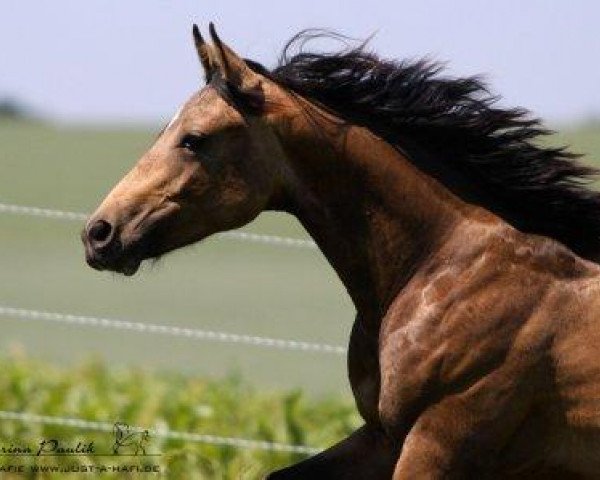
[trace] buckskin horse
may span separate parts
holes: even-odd
[[[563,148],[542,146],[539,141],[548,132],[526,110],[501,108],[479,77],[449,78],[438,64],[425,61],[389,62],[367,51],[364,45],[333,53],[288,52],[312,34],[301,35],[288,45],[278,67],[272,70],[239,56],[223,42],[210,24],[211,43],[205,42],[195,25],[192,33],[208,84],[188,100],[161,133],[153,146],[112,190],[86,224],[83,234],[87,262],[93,267],[134,275],[141,262],[223,231],[245,225],[266,209],[294,214],[318,244],[347,289],[357,311],[348,350],[349,379],[364,425],[343,441],[316,456],[269,475],[273,479],[600,478],[600,266],[600,196],[586,186],[596,173]]]

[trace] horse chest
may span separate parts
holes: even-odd
[[[378,338],[370,338],[361,331],[359,320],[355,323],[350,340],[348,361],[350,381],[359,412],[367,423],[376,424],[391,425],[398,416],[406,411],[401,401],[410,399],[420,389],[412,389],[412,386],[419,386],[427,381],[427,377],[432,375],[429,367],[435,362],[436,350],[430,345],[426,347],[416,340],[426,333],[428,319],[416,317],[404,328]],[[428,315],[425,310],[420,310],[422,315]],[[434,337],[429,337],[430,343]]]
[[[360,319],[358,317],[352,329],[349,345],[348,356],[348,365],[350,382],[358,410],[365,421],[370,424],[374,424],[379,423],[378,408],[380,385],[378,350],[378,344],[377,339],[365,334],[361,327]]]

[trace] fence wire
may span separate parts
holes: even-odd
[[[310,240],[292,238],[273,235],[269,235],[238,231],[216,233],[215,237],[222,239],[244,241],[248,242],[268,245],[306,249],[317,249],[316,244]],[[0,203],[0,213],[27,216],[39,217],[58,220],[74,221],[83,222],[90,216],[86,213],[67,211],[12,204]]]
[[[295,445],[235,437],[228,437],[162,429],[148,429],[137,426],[131,426],[132,431],[141,432],[147,430],[154,437],[220,446],[268,451],[275,452],[294,453],[306,455],[311,455],[321,452],[318,448],[300,445]],[[30,413],[0,410],[0,420],[11,421],[17,421],[23,423],[33,423],[85,430],[112,432],[114,428],[114,423],[85,420],[77,418],[39,415]]]
[[[249,345],[259,347],[310,352],[317,352],[344,355],[347,350],[343,347],[334,345],[240,334],[217,331],[196,329],[175,326],[143,323],[123,320],[77,315],[25,309],[0,305],[0,315],[26,321],[45,321],[70,325],[85,326],[153,334],[165,335],[226,343]]]
[[[46,321],[71,325],[95,327],[144,333],[159,334],[227,343],[244,344],[259,347],[328,353],[343,355],[347,352],[344,347],[332,345],[206,330],[95,317],[24,309],[0,305],[0,315],[26,321]],[[227,437],[162,429],[148,430],[155,437],[221,446],[308,455],[319,453],[321,449],[313,447],[272,442],[235,437]],[[0,420],[61,426],[68,428],[113,432],[114,424],[68,417],[39,415],[31,413],[0,410]],[[37,217],[59,220],[84,222],[89,215],[85,213],[4,203],[0,203],[0,213]],[[237,231],[216,234],[218,238],[244,241],[269,245],[310,249],[317,249],[316,244],[312,240],[307,240]],[[143,427],[131,427],[136,431],[145,431]]]

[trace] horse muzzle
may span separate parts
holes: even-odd
[[[141,255],[135,253],[135,249],[130,247],[126,248],[120,238],[117,230],[111,222],[103,219],[91,219],[83,230],[81,235],[85,250],[86,261],[89,266],[97,270],[108,270],[120,273],[129,276],[137,272],[142,260]]]

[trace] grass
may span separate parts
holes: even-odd
[[[168,425],[170,429],[321,447],[336,442],[356,426],[357,420],[347,383],[344,357],[328,354],[289,352],[91,328],[76,328],[5,317],[0,342],[0,409],[46,415],[69,416],[111,423],[118,420],[149,427]],[[146,322],[346,345],[354,311],[333,271],[318,252],[212,240],[167,257],[159,266],[147,267],[132,279],[92,271],[84,263],[77,222],[62,222],[0,214],[0,305],[109,317]],[[0,121],[0,202],[89,212],[153,140],[152,131],[127,128],[92,129]],[[259,478],[267,471],[299,460],[298,455],[156,440],[150,444],[161,452],[160,467],[169,471],[168,478],[213,479]],[[106,451],[113,435],[0,420],[0,447],[16,442],[33,443],[54,436],[69,443],[90,439]],[[299,224],[286,215],[263,215],[246,230],[302,238],[306,236]],[[14,350],[27,352],[28,357],[9,355]]]

